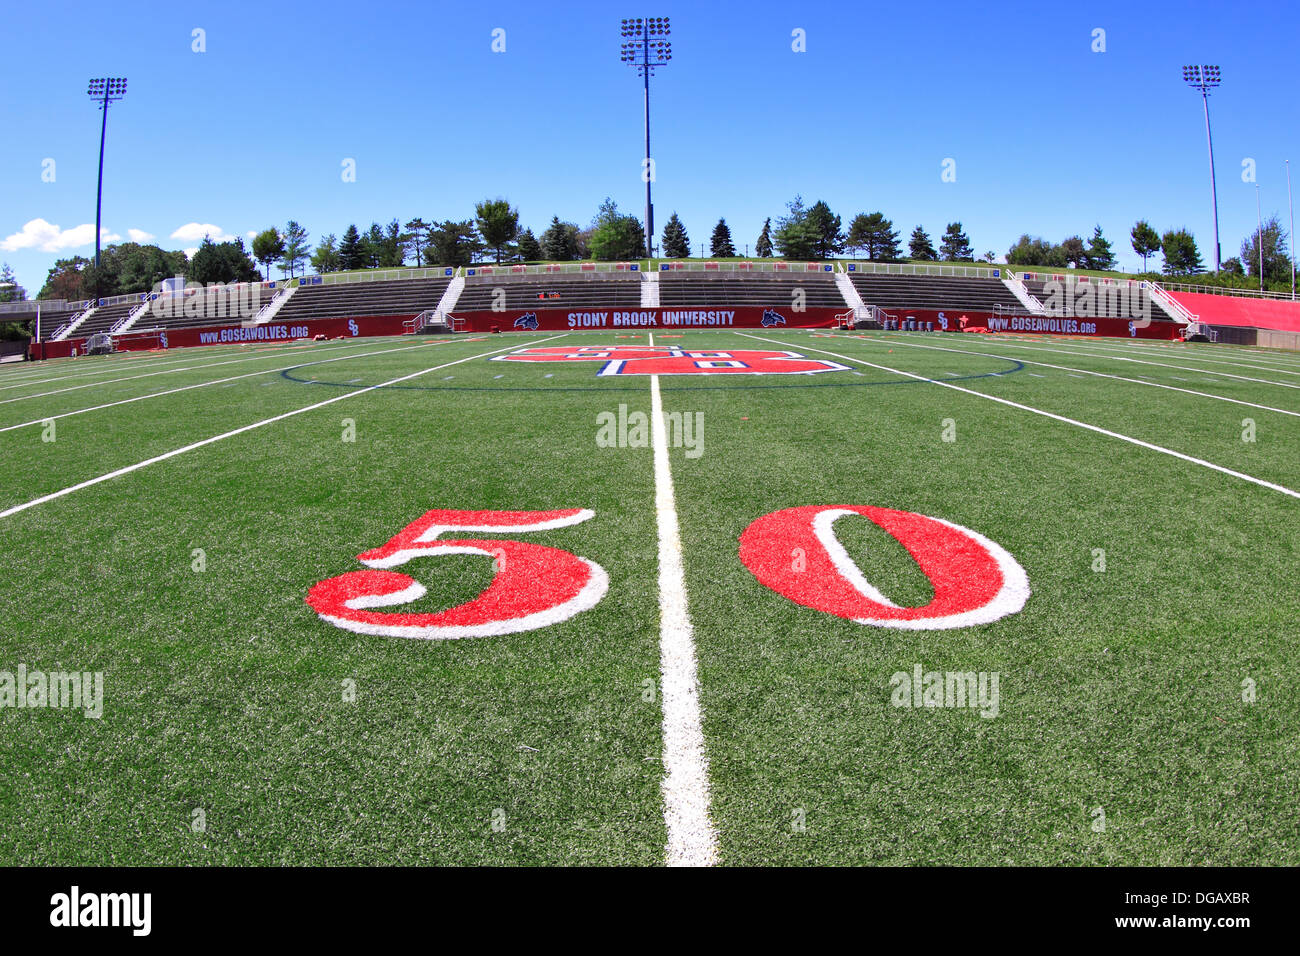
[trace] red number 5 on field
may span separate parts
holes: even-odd
[[[533,533],[571,526],[594,517],[592,510],[574,509],[535,512],[515,511],[465,511],[436,509],[425,513],[381,547],[360,554],[358,560],[373,570],[355,571],[322,581],[312,587],[305,601],[325,620],[341,628],[367,634],[423,639],[451,639],[506,634],[538,629],[567,619],[596,605],[608,590],[608,577],[601,565],[557,548],[511,540],[473,538],[440,538],[446,532],[493,533]],[[425,587],[408,575],[388,570],[418,557],[481,556],[494,560],[495,574],[489,586],[474,600],[436,613],[405,613],[375,609],[412,603],[426,595]]]

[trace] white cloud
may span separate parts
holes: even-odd
[[[250,230],[245,233],[246,238],[252,239],[256,237],[258,234],[257,230]]]
[[[187,258],[192,258],[197,251],[198,251],[198,247],[192,247],[186,248],[183,251]]]
[[[143,230],[132,228],[128,230],[128,236],[133,242],[140,243],[148,242],[156,237],[154,235]]]
[[[196,242],[201,241],[205,236],[210,237],[213,242],[223,242],[235,239],[235,235],[226,233],[221,227],[211,223],[203,224],[192,222],[181,226],[176,231],[172,233],[170,238],[183,241]]]
[[[12,234],[0,241],[0,250],[13,251],[29,248],[36,248],[42,251],[51,252],[92,244],[95,237],[95,228],[93,224],[83,224],[65,230],[38,217],[26,223],[20,232]],[[106,229],[101,229],[101,243],[113,242],[122,238]]]

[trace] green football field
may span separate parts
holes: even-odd
[[[219,347],[0,366],[0,862],[8,864],[1112,864],[1300,864],[1300,694],[1300,355],[1261,350],[1120,340],[775,330],[398,337],[264,347]],[[54,673],[79,675],[103,700],[55,707]],[[432,510],[430,533],[366,558]]]

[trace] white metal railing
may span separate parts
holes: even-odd
[[[411,279],[441,278],[448,277],[447,269],[452,267],[427,267],[423,268],[379,269],[348,273],[326,273],[321,275],[305,276],[288,282],[296,281],[299,286],[322,284],[326,285]],[[459,269],[452,269],[451,276],[456,275]]]
[[[861,261],[840,263],[847,274],[952,277],[998,280],[1002,277],[1002,266],[984,267],[955,264],[926,264]]]
[[[603,262],[581,260],[571,262],[533,265],[515,264],[496,265],[492,264],[466,266],[463,271],[466,276],[547,275],[580,273],[589,274],[620,274],[639,273],[642,267],[641,262]]]
[[[835,272],[835,263],[827,261],[819,262],[789,262],[782,260],[761,259],[740,261],[699,261],[675,260],[659,261],[654,269],[661,274],[679,272],[727,272],[792,274],[825,273],[829,274]]]
[[[115,334],[130,326],[146,311],[150,308],[152,301],[156,296],[151,294],[144,299],[137,308],[133,310],[117,322],[107,331],[109,335]]]
[[[1183,292],[1268,299],[1293,301],[1292,295],[1288,292],[1277,292],[1254,290],[1233,287],[1200,285],[1189,283],[1165,282],[1160,284],[1165,288]]]
[[[886,319],[891,320],[897,319],[897,315],[886,311],[878,306],[868,304],[854,307],[845,312],[836,314],[835,318],[838,328],[852,328],[858,320],[874,320],[883,326]]]
[[[1150,297],[1161,305],[1166,311],[1175,316],[1176,320],[1184,322],[1190,327],[1199,325],[1199,316],[1191,311],[1167,292],[1158,282],[1147,280],[1142,283],[1142,287],[1146,289]]]
[[[274,304],[285,295],[287,295],[288,289],[278,289],[269,301],[259,309],[253,320],[254,324],[264,321],[264,317],[268,317]]]
[[[1056,273],[1013,270],[1016,279],[1020,281],[1071,283],[1078,285],[1090,284],[1095,285],[1109,285],[1142,288],[1146,280],[1132,279],[1118,277],[1092,276],[1069,273]],[[1013,271],[1008,269],[1009,275]]]

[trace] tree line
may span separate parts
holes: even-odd
[[[273,267],[285,278],[314,273],[427,266],[466,266],[483,261],[514,262],[639,259],[644,255],[645,237],[640,219],[620,212],[614,200],[606,198],[586,228],[554,216],[540,235],[521,225],[518,209],[500,197],[476,203],[473,218],[429,222],[420,217],[362,228],[350,223],[340,236],[326,234],[313,244],[307,230],[296,221],[260,231],[246,248],[242,237],[216,243],[206,236],[192,257],[150,245],[122,243],[104,249],[100,267],[80,255],[54,263],[39,296],[76,300],[150,291],[161,280],[178,275],[196,283],[271,280]],[[824,260],[848,254],[879,262],[975,262],[974,246],[960,221],[948,223],[936,243],[921,224],[914,227],[904,244],[900,230],[881,211],[856,213],[846,226],[823,199],[808,205],[797,194],[778,219],[766,218],[752,248],[755,258],[780,257],[795,261]],[[1112,271],[1118,261],[1111,242],[1097,225],[1087,241],[1075,234],[1057,243],[1023,233],[1006,254],[1008,265]],[[1238,285],[1259,274],[1261,240],[1265,283],[1289,286],[1291,265],[1287,250],[1288,237],[1275,215],[1241,244],[1241,255],[1223,262],[1223,275],[1208,280]],[[1163,257],[1161,272],[1170,277],[1204,273],[1204,264],[1193,235],[1185,227],[1158,232],[1145,220],[1138,220],[1129,234],[1133,251],[1142,258],[1145,273],[1148,259],[1158,253]],[[693,253],[687,229],[675,211],[662,230],[660,253],[667,258],[686,258]],[[713,258],[737,257],[736,244],[724,217],[711,230],[707,249]],[[997,254],[988,250],[979,259],[993,264]]]

